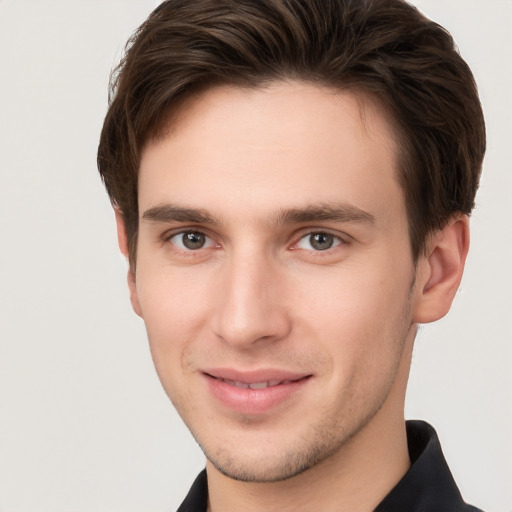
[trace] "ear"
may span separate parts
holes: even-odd
[[[127,259],[129,258],[128,241],[126,229],[126,225],[123,214],[117,207],[114,207],[117,230],[118,243],[120,251]],[[127,280],[130,293],[130,300],[134,311],[138,316],[142,317],[142,313],[138,297],[136,282],[136,277],[135,268],[134,270],[130,264],[127,274]]]
[[[416,279],[415,298],[413,312],[413,322],[418,323],[428,323],[439,319],[447,314],[460,284],[469,247],[469,220],[467,216],[463,215],[455,217],[442,229],[434,233],[429,239],[425,256],[419,258]]]

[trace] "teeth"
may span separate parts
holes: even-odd
[[[226,381],[229,383],[235,386],[236,387],[247,389],[250,387],[250,384],[241,382],[231,381]]]
[[[269,386],[269,383],[267,382],[262,382],[258,383],[253,383],[249,385],[250,389],[263,389]]]
[[[250,383],[239,382],[226,379],[221,379],[225,382],[231,385],[239,388],[248,389],[263,389],[285,383],[291,382],[287,380],[288,381],[273,380],[260,382]]]

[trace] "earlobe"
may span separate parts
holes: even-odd
[[[416,298],[414,306],[413,317],[414,323],[428,323],[439,319],[447,314],[460,284],[469,247],[469,221],[467,216],[463,215],[452,218],[444,228],[434,233],[428,241],[426,255],[419,260],[416,278]]]
[[[128,242],[124,217],[121,211],[115,207],[114,209],[116,222],[118,242],[119,248],[122,254],[128,259],[129,257]],[[142,313],[138,297],[136,281],[136,274],[134,269],[130,265],[127,274],[127,281],[130,294],[130,299],[133,310],[138,316],[142,317]]]

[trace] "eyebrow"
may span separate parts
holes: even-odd
[[[375,223],[375,217],[371,214],[351,204],[333,204],[329,203],[316,206],[309,206],[302,208],[295,208],[278,210],[275,214],[271,216],[271,224],[280,225],[305,223],[321,221],[363,223]],[[150,208],[143,213],[142,218],[151,222],[163,223],[176,222],[187,222],[200,224],[219,225],[221,221],[205,209],[188,208],[170,204]]]
[[[316,206],[310,206],[303,208],[297,208],[282,210],[277,213],[275,220],[275,224],[292,224],[321,221],[345,222],[366,223],[375,223],[375,217],[371,214],[353,205],[344,203],[338,204],[327,203]]]
[[[168,204],[165,205],[153,207],[145,211],[142,216],[143,219],[153,222],[159,222],[163,223],[175,221],[182,222],[187,222],[203,224],[218,225],[219,223],[218,219],[206,210],[201,209],[182,207]]]

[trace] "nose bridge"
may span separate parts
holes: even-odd
[[[255,342],[263,340],[275,340],[285,335],[289,327],[287,316],[279,288],[278,279],[279,271],[277,262],[260,250],[248,248],[232,253],[226,260],[220,276],[220,285],[214,325],[215,334],[220,337],[227,343],[241,347],[250,346]]]

